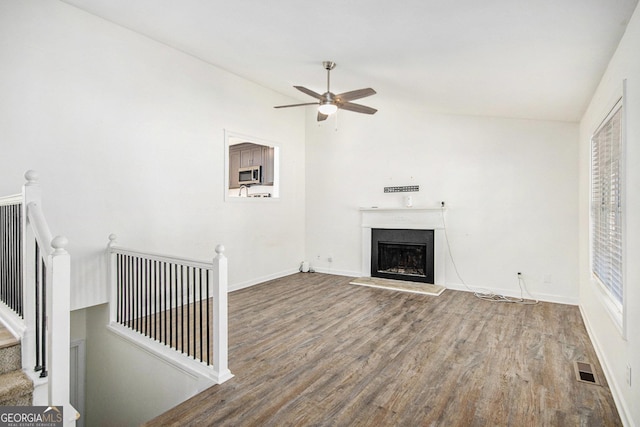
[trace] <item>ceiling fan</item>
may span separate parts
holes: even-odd
[[[318,105],[318,110],[317,121],[321,121],[326,120],[328,116],[340,109],[367,114],[374,114],[377,110],[370,107],[350,102],[350,101],[362,98],[376,94],[375,90],[371,88],[360,89],[339,94],[335,94],[330,91],[330,73],[336,66],[336,62],[324,61],[323,65],[327,72],[327,91],[321,95],[311,90],[301,86],[293,86],[298,90],[317,99],[317,102],[313,102],[288,105],[276,106],[273,108],[283,108],[313,105]]]

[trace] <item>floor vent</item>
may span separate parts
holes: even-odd
[[[600,384],[596,376],[594,369],[590,363],[574,361],[574,368],[577,381],[593,384]]]

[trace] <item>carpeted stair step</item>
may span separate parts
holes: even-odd
[[[21,342],[16,338],[0,323],[0,406],[26,406],[32,404],[33,386],[33,381],[22,371],[21,348]]]
[[[13,371],[11,372],[0,375],[0,406],[32,406],[33,383],[23,371]]]
[[[21,355],[21,348],[20,341],[12,336],[6,329],[0,327],[0,375],[17,370],[21,370],[22,366]]]

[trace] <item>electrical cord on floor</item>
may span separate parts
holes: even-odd
[[[538,304],[539,301],[536,299],[525,299],[523,295],[523,286],[527,293],[530,297],[531,295],[528,290],[526,290],[526,284],[523,278],[519,276],[518,281],[520,292],[520,298],[510,297],[493,293],[482,293],[474,292],[474,295],[480,299],[495,302],[499,302],[512,303],[524,305],[533,305]]]
[[[538,303],[539,301],[535,299],[528,300],[524,299],[523,292],[523,286],[529,296],[531,295],[526,287],[526,283],[520,273],[518,273],[518,283],[520,290],[520,298],[508,297],[504,295],[496,294],[490,291],[485,290],[481,291],[475,290],[469,287],[460,274],[454,259],[449,241],[447,229],[444,212],[444,202],[442,202],[441,209],[441,214],[445,238],[449,255],[456,274],[458,278],[468,291],[472,292],[477,298],[493,302],[515,303],[525,305],[533,305]]]
[[[518,278],[521,293],[521,297],[519,302],[520,304],[524,304],[533,305],[538,303],[539,301],[533,297],[526,287],[526,283],[524,279],[520,274]],[[523,287],[526,292],[531,298],[530,300],[525,300],[523,296]]]

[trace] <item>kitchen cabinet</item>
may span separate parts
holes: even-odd
[[[252,144],[248,144],[252,146],[240,149],[240,167],[260,166],[263,164],[263,160],[262,156],[263,152],[263,146]]]
[[[274,148],[267,146],[250,143],[242,143],[229,146],[229,188],[233,189],[241,187],[238,181],[238,169],[243,167],[262,166],[262,185],[273,185],[274,179]]]

